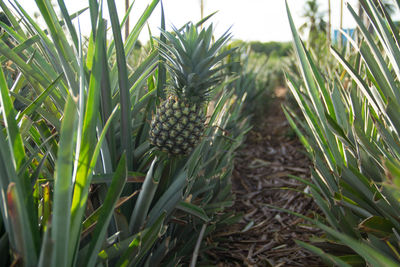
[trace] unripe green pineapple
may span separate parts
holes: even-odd
[[[156,113],[151,125],[150,139],[152,144],[162,150],[176,155],[189,153],[201,137],[204,129],[205,118],[203,110],[195,105],[190,106],[183,101],[179,101],[171,96],[161,104]]]
[[[205,108],[211,92],[214,88],[221,80],[223,76],[220,72],[225,66],[221,64],[222,59],[232,52],[232,50],[221,52],[221,49],[230,38],[230,34],[227,32],[221,36],[218,40],[212,43],[212,38],[213,32],[212,25],[205,29],[198,31],[197,27],[192,24],[188,24],[182,32],[174,28],[174,33],[162,32],[168,42],[165,43],[159,40],[160,46],[160,51],[166,62],[171,78],[171,83],[167,88],[167,99],[162,102],[151,122],[150,137],[150,142],[160,150],[167,152],[174,155],[183,155],[191,152],[201,138],[204,131],[206,115]]]

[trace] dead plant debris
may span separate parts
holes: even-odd
[[[278,210],[271,207],[272,206],[288,209],[307,216],[313,216],[319,209],[312,199],[304,194],[305,185],[289,176],[293,175],[309,180],[311,162],[305,154],[302,145],[296,138],[288,136],[290,128],[280,108],[281,99],[276,99],[270,109],[275,111],[269,114],[267,118],[250,132],[244,145],[238,153],[233,178],[233,190],[236,197],[235,203],[231,209],[237,213],[244,213],[243,219],[238,223],[213,235],[211,242],[218,242],[218,247],[208,252],[210,258],[215,259],[216,265],[221,267],[230,266],[325,266],[318,257],[296,245],[295,240],[308,241],[311,236],[322,234],[319,230],[309,226],[303,219]]]

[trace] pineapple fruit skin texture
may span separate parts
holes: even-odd
[[[225,74],[221,71],[227,66],[223,63],[223,59],[233,51],[233,48],[222,52],[222,48],[230,38],[229,30],[213,43],[213,30],[212,23],[209,27],[198,30],[196,25],[189,23],[184,29],[180,30],[174,28],[174,33],[162,31],[166,41],[158,40],[160,54],[164,59],[170,75],[170,83],[165,90],[167,94],[168,98],[162,102],[151,122],[150,129],[150,143],[157,149],[166,152],[170,155],[184,155],[190,153],[200,140],[204,132],[206,117],[206,112],[205,107],[210,99],[212,92],[223,79]]]
[[[169,97],[164,101],[161,104],[151,122],[150,143],[160,150],[173,155],[184,155],[190,153],[200,140],[204,131],[205,120],[206,118],[203,108],[199,105],[194,104],[190,104],[187,102],[173,97]]]

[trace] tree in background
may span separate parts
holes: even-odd
[[[266,56],[270,56],[283,57],[288,56],[289,53],[292,47],[291,43],[289,42],[277,42],[271,41],[273,42],[267,42],[253,41],[249,43],[252,51],[258,53],[265,54]]]
[[[332,1],[328,0],[328,17],[327,32],[328,44],[332,43],[331,42],[331,24],[332,26],[331,21],[331,2]]]
[[[309,49],[313,50],[316,55],[320,55],[322,56],[317,56],[318,60],[323,59],[322,55],[327,47],[327,24],[324,18],[326,14],[326,12],[320,10],[320,6],[317,0],[307,0],[304,6],[303,11],[302,17],[306,19],[305,23],[299,27],[299,31],[302,33],[308,33],[308,38],[307,45]]]
[[[318,32],[322,32],[326,33],[326,22],[324,19],[325,12],[320,12],[320,7],[317,0],[307,0],[303,9],[303,12],[302,17],[306,19],[306,22],[302,25],[301,25],[299,29],[302,33],[303,32],[308,29],[308,40],[312,42],[317,36]]]

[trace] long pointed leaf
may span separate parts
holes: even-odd
[[[115,4],[113,0],[107,0],[110,16],[112,29],[115,42],[118,71],[118,76],[120,97],[121,115],[121,148],[126,154],[128,164],[128,168],[131,169],[132,163],[132,152],[131,129],[131,106],[129,94],[128,81],[128,76],[125,51],[123,45],[120,25]]]
[[[111,184],[108,190],[106,198],[103,204],[97,225],[93,233],[93,238],[90,245],[89,249],[89,253],[87,264],[86,266],[94,266],[96,262],[98,254],[104,241],[104,236],[105,238],[107,228],[112,216],[114,208],[118,200],[121,193],[127,177],[127,172],[126,159],[124,154],[119,163]]]
[[[70,234],[70,212],[72,195],[73,183],[72,175],[73,171],[73,164],[74,142],[77,124],[77,108],[72,97],[69,96],[64,113],[69,115],[64,117],[61,128],[57,162],[55,172],[54,195],[54,204],[52,220],[52,239],[54,240],[54,244],[52,262],[53,266],[67,266],[68,260],[68,249]]]

